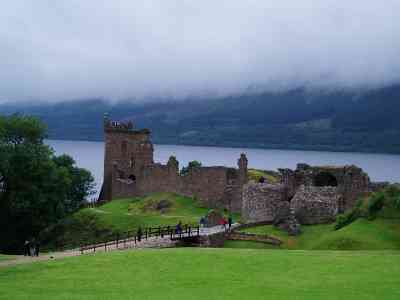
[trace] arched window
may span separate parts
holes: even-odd
[[[327,172],[321,172],[315,176],[314,181],[314,185],[319,187],[328,186],[336,186],[338,185],[337,180],[331,173]]]

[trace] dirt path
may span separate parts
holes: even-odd
[[[91,250],[85,250],[84,254],[92,253],[93,254],[108,251],[134,249],[157,248],[161,248],[174,247],[177,241],[173,241],[167,236],[162,237],[152,237],[147,239],[143,239],[140,243],[132,240],[128,240],[124,243],[122,239],[117,246],[116,244],[107,246],[107,248],[101,247],[96,248],[95,253]],[[21,255],[17,256],[12,259],[0,261],[0,268],[3,267],[13,266],[21,264],[34,263],[34,262],[61,259],[67,257],[77,256],[82,255],[79,249],[74,249],[72,250],[68,250],[61,252],[44,253],[38,257],[29,257]],[[222,226],[216,226],[209,228],[200,228],[200,235],[203,236],[216,234],[225,231]],[[239,226],[238,224],[234,224],[233,227]]]
[[[3,267],[12,266],[22,264],[31,263],[39,261],[42,261],[58,259],[66,257],[75,256],[81,255],[79,254],[81,253],[77,250],[69,250],[62,252],[58,252],[48,253],[41,255],[38,257],[34,257],[19,255],[15,256],[15,258],[9,259],[2,261],[0,261],[0,268]]]

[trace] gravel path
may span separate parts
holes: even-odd
[[[103,244],[99,244],[96,248],[95,253],[118,250],[134,249],[157,248],[163,248],[174,247],[179,240],[171,240],[169,235],[162,237],[151,237],[135,243],[133,239],[119,241],[118,246],[117,244],[107,245],[106,250]],[[36,262],[60,259],[66,257],[77,256],[81,255],[81,251],[78,249],[73,249],[60,252],[45,253],[39,256],[39,257],[15,256],[15,259],[0,261],[0,267],[4,267]],[[207,236],[216,234],[226,231],[221,225],[208,228],[200,228],[200,236]],[[84,254],[94,253],[93,249],[84,250]],[[232,225],[232,228],[236,228],[239,224],[237,223]],[[187,235],[182,234],[182,237],[186,237]]]

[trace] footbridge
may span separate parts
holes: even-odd
[[[102,251],[122,250],[132,248],[162,248],[173,247],[179,244],[200,244],[201,238],[202,238],[219,234],[226,232],[228,228],[220,225],[212,227],[202,227],[195,225],[186,224],[181,226],[181,230],[177,230],[175,226],[161,226],[144,228],[141,233],[137,230],[128,231],[116,236],[113,238],[100,243],[90,244],[82,244],[79,248],[80,254],[91,253]],[[233,224],[231,229],[238,226],[238,224]]]

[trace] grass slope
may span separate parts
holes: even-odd
[[[357,220],[353,223],[337,231],[333,231],[333,224],[316,225],[308,226],[302,226],[302,234],[297,237],[290,237],[286,232],[269,225],[243,229],[244,232],[273,235],[284,241],[281,248],[288,249],[304,249],[327,250],[383,250],[387,249],[400,250],[400,219],[376,219],[371,221],[362,218]],[[232,243],[227,245],[227,247],[237,247]]]
[[[15,259],[15,256],[11,255],[8,255],[0,254],[0,261],[11,260]]]
[[[276,175],[274,176],[272,171],[268,171],[256,169],[250,169],[252,168],[248,169],[248,174],[249,180],[253,180],[256,182],[258,182],[261,177],[263,177],[265,178],[267,182],[273,183],[277,183],[279,180],[279,179]]]
[[[96,208],[84,208],[65,220],[57,226],[43,233],[43,239],[50,248],[61,244],[67,247],[78,246],[83,240],[87,243],[101,241],[109,239],[129,230],[135,230],[140,226],[174,225],[181,221],[184,223],[198,223],[201,216],[204,216],[209,210],[200,206],[194,199],[170,193],[157,193],[141,198],[114,200]],[[163,213],[151,207],[162,200],[166,200],[172,205]],[[55,242],[54,237],[57,237],[57,245]]]
[[[351,299],[400,299],[400,252],[289,251],[181,248],[177,249],[130,251],[117,252],[68,258],[56,261],[43,262],[0,269],[0,299],[83,299],[87,300],[94,299],[174,299],[227,299],[231,300],[240,299]]]

